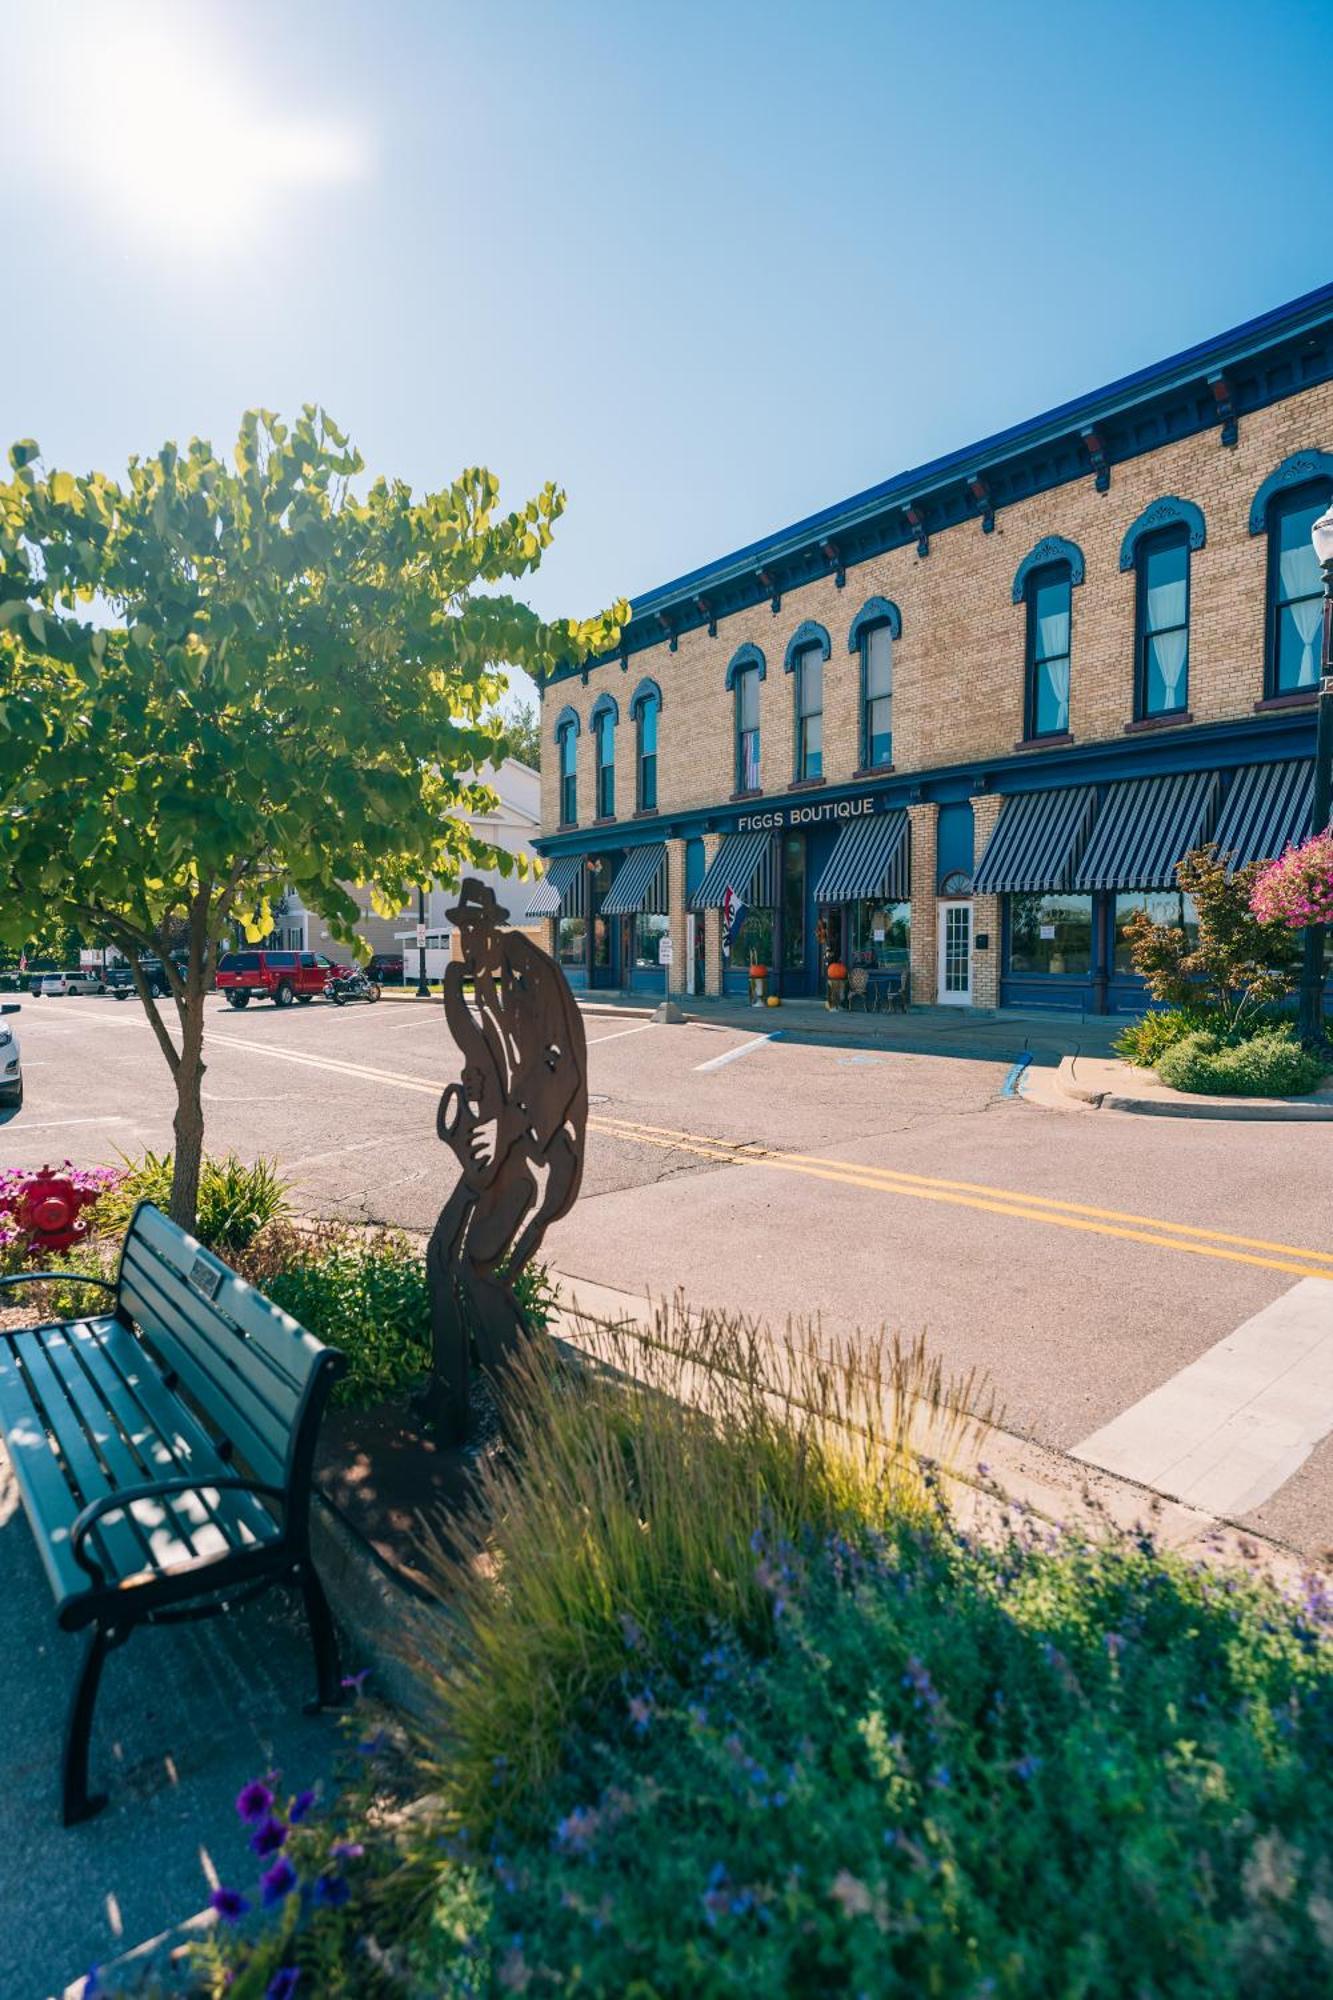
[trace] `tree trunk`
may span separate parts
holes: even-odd
[[[178,1003],[182,1037],[179,1061],[176,1069],[177,1107],[174,1122],[174,1158],[170,1218],[186,1231],[193,1231],[196,1222],[199,1184],[203,1153],[204,1117],[202,1105],[204,1006],[208,944],[206,919],[207,899],[202,895],[196,899],[189,923],[189,954],[183,1002]]]

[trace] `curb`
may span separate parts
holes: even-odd
[[[1324,1089],[1308,1097],[1274,1099],[1189,1095],[1168,1091],[1168,1087],[1154,1081],[1140,1092],[1118,1086],[1121,1076],[1113,1076],[1103,1083],[1078,1078],[1076,1057],[1067,1056],[1061,1059],[1056,1075],[1056,1088],[1063,1096],[1090,1108],[1156,1117],[1243,1122],[1333,1122],[1333,1092]],[[1104,1064],[1100,1066],[1133,1076],[1129,1065]]]

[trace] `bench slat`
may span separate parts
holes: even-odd
[[[123,1434],[115,1406],[97,1393],[78,1361],[79,1352],[97,1342],[80,1337],[77,1322],[34,1331],[20,1336],[17,1344],[22,1358],[40,1340],[46,1360],[57,1377],[103,1467],[102,1490],[141,1483],[156,1475]],[[120,1536],[118,1523],[107,1522],[103,1531],[118,1575],[133,1573],[129,1546]],[[138,1567],[152,1567],[152,1557],[147,1538],[141,1527],[134,1537]]]
[[[200,1258],[222,1276],[223,1285],[215,1302],[241,1329],[253,1351],[261,1353],[271,1369],[290,1383],[294,1399],[299,1399],[313,1368],[326,1348],[287,1313],[190,1236],[182,1236],[161,1212],[150,1205],[141,1208],[135,1234],[152,1252],[178,1272],[183,1283],[189,1285],[189,1273]],[[199,1295],[190,1287],[191,1297]]]
[[[245,1303],[236,1290],[239,1281],[222,1282],[213,1301],[201,1297],[169,1260],[159,1257],[150,1244],[136,1239],[127,1244],[120,1284],[139,1283],[177,1304],[187,1317],[193,1342],[227,1358],[229,1367],[237,1371],[284,1426],[289,1426],[303,1391],[308,1370],[307,1360],[297,1340],[287,1339],[289,1353],[285,1365],[273,1360],[266,1347],[249,1333],[232,1309]]]
[[[34,1535],[57,1603],[86,1593],[90,1580],[73,1558],[68,1536],[71,1519],[69,1489],[34,1407],[14,1349],[16,1334],[0,1335],[0,1419],[12,1467],[35,1531],[39,1523],[58,1524]]]
[[[60,1329],[48,1327],[17,1333],[13,1341],[16,1357],[37,1401],[37,1415],[46,1432],[55,1439],[63,1465],[64,1503],[59,1514],[43,1521],[48,1534],[61,1526],[67,1535],[79,1510],[106,1492],[111,1483],[47,1352],[44,1340]],[[89,1553],[109,1575],[134,1575],[149,1565],[148,1551],[132,1524],[123,1517],[98,1524],[89,1537]],[[82,1571],[85,1589],[92,1580]]]

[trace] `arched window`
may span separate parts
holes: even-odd
[[[734,692],[735,789],[738,794],[755,793],[761,789],[760,726],[760,684],[766,677],[766,663],[762,650],[748,643],[739,648],[728,665],[725,684]]]
[[[615,732],[619,717],[617,705],[613,697],[602,694],[593,706],[590,717],[590,728],[593,736],[595,757],[595,817],[600,820],[614,818],[616,809],[615,786]]]
[[[1188,667],[1190,595],[1190,542],[1187,530],[1174,526],[1144,537],[1135,545],[1136,591],[1136,666],[1135,711],[1137,718],[1145,719],[1185,712],[1188,707]]]
[[[901,618],[897,605],[881,597],[871,597],[852,620],[849,636],[849,650],[860,657],[860,736],[859,759],[861,770],[888,769],[893,764],[892,714],[893,674],[892,643],[901,635]]]
[[[1069,562],[1062,560],[1030,571],[1024,581],[1024,595],[1027,606],[1025,740],[1066,735],[1069,729],[1071,661],[1072,582]]]
[[[801,782],[819,780],[824,776],[823,740],[824,683],[823,669],[831,650],[827,630],[811,621],[804,621],[793,635],[786,650],[785,667],[794,677],[795,746],[794,781]]]
[[[1274,495],[1267,505],[1268,559],[1266,661],[1266,694],[1271,697],[1315,692],[1320,680],[1320,640],[1322,621],[1322,576],[1310,537],[1313,523],[1329,504],[1331,482],[1325,478]]]
[[[577,821],[577,741],[580,730],[579,718],[574,708],[566,707],[556,721],[555,738],[558,750],[559,794],[559,818],[561,826],[573,826]]]
[[[661,707],[661,692],[656,682],[649,679],[641,682],[632,699],[630,712],[636,723],[636,811],[650,812],[657,810],[657,764],[658,726]]]

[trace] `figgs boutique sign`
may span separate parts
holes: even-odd
[[[813,802],[740,815],[737,821],[737,832],[804,827],[822,823],[848,821],[869,815],[887,805],[889,801],[873,796],[863,796],[849,799]]]

